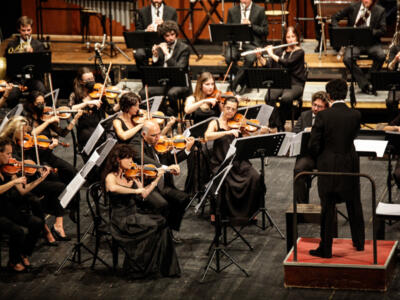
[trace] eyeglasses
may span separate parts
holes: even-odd
[[[322,109],[326,107],[325,106],[316,104],[317,103],[313,103],[312,106],[318,108],[318,109]]]

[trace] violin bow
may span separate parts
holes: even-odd
[[[152,119],[150,117],[150,110],[149,97],[148,90],[148,86],[146,83],[145,88],[146,100],[148,119],[148,120]]]
[[[25,176],[25,172],[24,157],[24,125],[21,125],[21,174],[23,178]],[[24,187],[25,189],[25,185],[23,185]]]
[[[110,62],[105,78],[104,82],[102,86],[100,95],[98,100],[101,100],[102,97],[105,89],[106,83],[108,82],[109,78],[109,74],[111,70],[112,62]]]
[[[37,165],[40,165],[40,160],[39,155],[37,142],[37,138],[35,130],[35,128],[33,125],[33,129],[32,131],[34,139],[35,150]]]
[[[57,116],[55,102],[54,94],[53,89],[52,80],[51,73],[48,74],[49,78],[49,81],[50,89],[52,100],[52,104],[53,112],[54,116]]]
[[[141,179],[142,187],[144,187],[144,139],[142,135],[141,138],[141,170],[140,168],[141,175]]]
[[[224,83],[225,82],[228,75],[232,67],[233,63],[233,62],[232,60],[224,76],[222,83]]]

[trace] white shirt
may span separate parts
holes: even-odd
[[[354,24],[354,26],[355,28],[358,21],[361,17],[362,16],[363,16],[368,9],[361,3],[361,4],[358,14],[356,18],[356,20]],[[366,21],[366,26],[370,26],[371,15],[371,11]]]
[[[241,13],[241,23],[244,18],[242,17],[245,16],[245,19],[249,20],[250,16],[251,9],[252,5],[252,1],[246,9],[244,5],[240,5]]]
[[[172,57],[177,41],[177,38],[174,43],[170,46],[171,48],[170,52],[166,55],[164,55],[164,65],[162,66],[166,67],[169,65],[167,65],[167,61]],[[159,57],[157,57],[153,56],[152,59],[155,64],[158,61]]]
[[[158,10],[159,10],[159,16],[157,17],[157,10],[154,5],[151,5],[151,10],[152,24],[156,26],[154,27],[157,27],[155,23],[155,20],[158,18],[161,18],[162,20],[163,14],[164,5],[162,2],[161,5]],[[157,31],[157,28],[156,29]]]

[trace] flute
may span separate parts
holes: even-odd
[[[265,48],[256,49],[247,51],[241,53],[241,56],[244,56],[252,54],[259,53],[267,51],[267,47],[263,47]],[[295,45],[299,44],[297,43],[299,42],[296,42],[292,43],[285,44],[274,46],[272,48],[273,50],[276,49],[287,47]]]

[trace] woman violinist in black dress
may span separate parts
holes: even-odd
[[[299,45],[294,45],[273,50],[271,46],[266,47],[269,60],[268,62],[260,53],[257,53],[258,62],[262,65],[278,68],[287,68],[290,74],[291,80],[291,89],[271,89],[270,97],[269,99],[268,92],[265,97],[265,103],[274,107],[275,107],[270,119],[270,127],[277,127],[279,131],[284,131],[284,126],[286,121],[289,117],[293,100],[298,99],[302,96],[305,84],[307,78],[305,64],[305,52]],[[294,27],[290,26],[286,29],[284,43],[299,43],[299,36]],[[276,107],[276,103],[278,98],[280,98],[280,105],[278,110]]]
[[[222,212],[229,217],[231,221],[241,224],[247,223],[260,206],[261,201],[264,201],[264,194],[263,185],[260,180],[260,175],[254,168],[248,160],[235,160],[232,168],[227,176],[219,194],[222,195],[221,200],[224,205],[222,206]],[[214,141],[213,150],[213,154],[210,160],[211,168],[214,175],[215,175],[226,156],[230,145],[234,139],[240,137],[242,133],[237,129],[230,129],[227,122],[235,117],[238,107],[238,100],[233,97],[226,99],[223,108],[222,115],[216,120],[211,121],[205,134],[206,141]],[[263,126],[259,133],[267,133],[269,129]]]
[[[180,269],[169,227],[167,226],[166,221],[161,215],[147,214],[141,213],[137,206],[137,202],[143,202],[156,186],[163,175],[164,170],[159,170],[157,177],[147,186],[143,187],[140,181],[128,178],[124,175],[126,170],[132,168],[132,150],[130,145],[122,144],[117,144],[108,157],[104,171],[104,182],[105,190],[109,198],[109,202],[111,206],[111,233],[115,239],[122,243],[127,253],[124,262],[124,269],[128,275],[134,278],[140,278],[150,276],[180,276]]]

